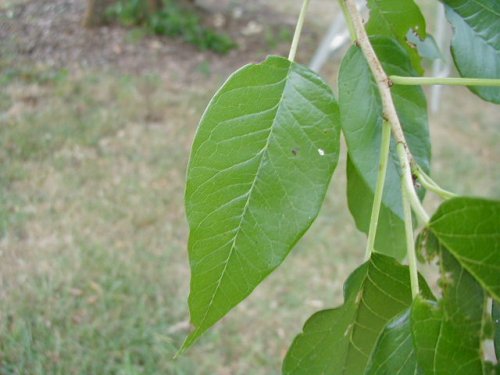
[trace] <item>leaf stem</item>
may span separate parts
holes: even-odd
[[[354,42],[358,41],[357,40],[357,36],[353,23],[352,18],[350,17],[348,9],[346,4],[344,0],[339,0],[339,4],[344,15],[345,20],[351,40]]]
[[[429,222],[429,217],[422,205],[417,195],[414,187],[411,169],[407,157],[406,152],[405,145],[401,143],[398,143],[397,148],[402,174],[402,190],[406,190],[408,199],[412,207],[420,222],[425,225]]]
[[[369,259],[373,251],[377,230],[381,204],[385,182],[388,162],[390,149],[391,131],[390,124],[385,120],[383,124],[381,143],[380,156],[376,187],[375,189],[370,221],[367,243],[365,255],[365,260]]]
[[[350,18],[357,37],[356,41],[363,53],[374,77],[380,94],[383,108],[383,113],[384,119],[390,123],[393,135],[397,142],[404,145],[408,160],[412,160],[412,157],[407,147],[407,143],[404,135],[400,121],[395,108],[390,89],[391,83],[380,62],[371,44],[367,34],[364,28],[363,21],[360,13],[357,8],[355,0],[339,0],[344,2],[347,9],[346,18]]]
[[[306,11],[310,0],[304,0],[302,6],[297,23],[289,55],[288,59],[293,62],[295,59],[296,54],[300,37],[305,18]]]
[[[429,218],[422,206],[414,188],[410,164],[413,164],[413,158],[409,150],[401,124],[395,107],[390,88],[392,84],[384,70],[372,46],[364,27],[362,18],[356,6],[356,0],[341,0],[345,2],[348,12],[347,16],[351,18],[357,37],[357,43],[361,49],[365,57],[376,82],[381,98],[383,109],[383,118],[390,123],[393,136],[398,144],[397,148],[404,179],[404,185],[403,190],[406,187],[410,203],[421,222],[427,223]]]
[[[448,199],[458,196],[454,193],[441,188],[439,185],[418,166],[413,171],[413,173],[427,190],[431,191],[438,195],[444,199]]]
[[[419,293],[419,287],[417,263],[416,257],[414,236],[413,232],[412,217],[410,203],[410,198],[411,194],[407,187],[405,183],[405,174],[400,178],[402,178],[402,196],[405,228],[406,240],[406,244],[409,268],[410,276],[410,281],[412,296],[414,299]],[[403,149],[403,156],[406,160],[405,154]]]
[[[500,79],[476,78],[447,77],[406,77],[402,76],[392,75],[388,77],[393,84],[404,85],[438,85],[461,86],[492,86],[496,87],[500,86]]]

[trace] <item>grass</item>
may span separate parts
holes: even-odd
[[[343,280],[362,260],[364,237],[356,232],[345,205],[343,165],[336,173],[322,214],[282,267],[185,355],[174,361],[172,357],[186,334],[189,271],[186,251],[187,231],[182,202],[185,169],[190,145],[198,119],[214,88],[211,82],[180,92],[168,88],[167,82],[156,76],[129,76],[89,72],[77,75],[62,71],[25,71],[3,72],[0,102],[0,375],[25,374],[277,374],[287,348],[307,317],[315,311],[340,303]],[[499,197],[498,182],[498,108],[475,99],[468,91],[445,90],[442,113],[433,118],[434,168],[436,177],[444,187],[466,194]]]

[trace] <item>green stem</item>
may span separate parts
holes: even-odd
[[[457,196],[457,194],[453,193],[441,188],[441,187],[419,167],[417,167],[413,172],[417,177],[418,179],[426,189],[433,192],[438,195],[444,199],[449,199]]]
[[[368,236],[365,255],[365,259],[368,260],[373,252],[377,229],[381,205],[386,175],[389,156],[391,135],[391,125],[385,120],[383,124],[378,173],[371,214]]]
[[[405,177],[403,174],[402,179],[402,196],[404,216],[405,229],[406,239],[406,244],[408,260],[410,275],[410,282],[411,286],[412,296],[414,299],[419,293],[419,288],[418,273],[416,255],[415,248],[415,244],[413,232],[412,217],[410,203],[410,196],[411,194],[407,187],[405,183]]]
[[[339,0],[339,4],[344,15],[344,17],[348,30],[350,37],[353,42],[357,41],[357,36],[353,22],[352,17],[351,17],[346,4],[344,0]]]
[[[420,222],[425,225],[429,222],[429,217],[422,205],[417,195],[414,187],[411,169],[408,161],[407,154],[404,143],[398,143],[397,148],[402,174],[402,190],[406,189],[408,199],[412,207]]]
[[[438,85],[461,86],[492,86],[496,87],[500,86],[500,79],[477,78],[443,77],[408,77],[393,75],[394,76],[389,76],[389,78],[393,84],[404,85]]]
[[[310,0],[304,0],[302,6],[297,23],[289,55],[288,59],[293,62],[295,59],[296,54],[300,37],[302,30],[308,5]]]

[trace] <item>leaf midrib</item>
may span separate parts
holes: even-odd
[[[263,164],[263,160],[266,159],[267,153],[275,126],[276,119],[282,107],[283,98],[289,84],[288,76],[289,77],[293,67],[293,63],[290,63],[286,74],[284,78],[285,82],[281,96],[277,103],[277,107],[275,116],[271,125],[268,137],[264,146],[262,149],[263,150],[255,176],[247,194],[247,197],[236,232],[234,235],[228,255],[224,263],[224,267],[221,273],[221,275],[217,282],[210,301],[203,317],[197,328],[198,332],[205,322],[212,307],[214,301],[220,290],[220,287],[226,273],[227,268],[234,253],[236,241],[240,234],[243,222],[246,216],[251,198]]]

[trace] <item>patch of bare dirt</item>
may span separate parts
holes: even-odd
[[[243,2],[206,0],[202,2],[210,13],[208,22],[214,24],[227,33],[237,42],[239,47],[223,57],[210,52],[201,51],[179,39],[144,35],[137,37],[132,30],[116,25],[90,29],[86,29],[80,25],[85,11],[86,2],[82,0],[29,0],[16,5],[2,5],[0,0],[0,53],[9,58],[13,65],[32,64],[46,67],[78,69],[109,69],[125,73],[154,73],[175,81],[199,80],[208,68],[211,73],[220,73],[225,74],[236,67],[264,56],[270,53],[286,53],[288,46],[287,38],[292,34],[295,20],[295,16],[267,5],[262,1]]]

